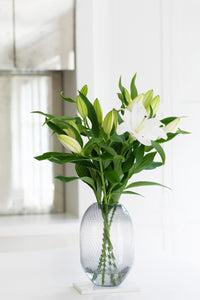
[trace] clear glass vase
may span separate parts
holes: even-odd
[[[94,202],[86,211],[82,219],[80,231],[80,254],[82,267],[90,279],[95,285],[108,287],[109,286],[118,286],[124,280],[130,269],[133,263],[133,228],[131,219],[126,209],[120,204],[100,205]]]

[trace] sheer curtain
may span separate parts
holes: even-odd
[[[54,151],[53,139],[49,138],[51,134],[47,126],[42,127],[43,118],[37,114],[31,114],[32,111],[38,110],[50,113],[54,113],[53,94],[55,92],[53,88],[55,85],[53,82],[54,78],[51,73],[42,74],[0,74],[0,138],[1,142],[0,153],[0,188],[1,192],[0,203],[0,214],[17,213],[44,213],[56,211],[56,206],[59,207],[58,211],[63,210],[62,186],[56,187],[54,180],[55,173],[63,169],[57,170],[50,162],[37,162],[33,157],[47,151]],[[56,205],[55,190],[60,188],[59,199]],[[61,101],[56,101],[56,111],[61,110]],[[57,76],[56,80],[61,79],[61,76]]]

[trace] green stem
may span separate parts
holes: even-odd
[[[104,177],[103,166],[101,158],[100,157],[99,163],[100,167],[100,171],[101,177],[102,185],[104,196],[104,204],[108,204],[107,202],[107,198],[106,187]],[[100,154],[100,150],[99,148],[99,152]]]
[[[84,117],[83,121],[86,129],[85,132],[88,138],[89,141],[90,139],[90,137],[87,130],[88,128],[90,130],[86,117],[85,119]]]
[[[100,206],[100,207],[102,214],[104,227],[103,230],[103,238],[101,254],[99,261],[97,270],[95,274],[93,276],[93,281],[94,279],[95,281],[99,274],[100,269],[101,270],[102,280],[102,285],[105,285],[105,277],[107,272],[107,268],[108,268],[108,272],[110,275],[110,279],[114,286],[115,284],[116,286],[116,277],[117,266],[115,260],[115,256],[113,251],[113,247],[112,243],[110,239],[110,230],[111,226],[114,216],[116,210],[116,206],[111,209],[112,213],[109,221],[109,214],[111,211],[109,210],[107,205],[103,205],[105,206]],[[108,265],[106,268],[106,263],[108,263]],[[117,279],[120,279],[119,275]]]

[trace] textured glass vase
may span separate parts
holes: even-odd
[[[101,206],[94,202],[86,211],[82,219],[80,233],[80,249],[81,263],[86,273],[90,279],[95,285],[108,287],[109,286],[117,286],[124,280],[132,265],[133,261],[133,229],[131,219],[126,209],[121,204],[101,205]]]

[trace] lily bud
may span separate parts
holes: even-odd
[[[63,134],[62,136],[62,134],[57,136],[58,139],[62,144],[65,148],[75,153],[80,153],[82,149],[80,145],[74,138]]]
[[[69,120],[69,122],[68,123],[74,127],[78,132],[79,133],[80,133],[79,129],[77,125],[73,120]]]
[[[77,109],[78,111],[81,116],[81,117],[85,119],[88,115],[88,112],[87,107],[85,103],[81,97],[79,96],[78,95],[76,101]]]
[[[103,117],[101,107],[98,99],[96,98],[93,105],[97,116],[98,123],[101,124],[102,124],[102,119]]]
[[[132,111],[133,107],[136,103],[143,103],[144,99],[144,94],[139,94],[136,98],[135,97],[129,105],[128,104],[127,110]]]
[[[180,122],[180,118],[176,118],[176,119],[172,121],[165,126],[164,125],[163,129],[165,132],[166,133],[170,133],[168,132],[172,133],[175,133],[177,130],[179,126]]]
[[[64,133],[65,131],[67,135],[74,138],[76,137],[75,134],[71,128],[66,128],[68,129],[63,129]],[[73,120],[69,120],[69,122],[67,122],[71,125],[80,133],[79,130],[78,126],[76,124]]]
[[[127,89],[125,87],[124,89],[124,95],[127,102],[129,104],[131,100],[130,95]]]
[[[117,126],[117,114],[115,110],[113,110],[109,112],[104,119],[103,124],[103,128],[105,133],[109,136],[112,131],[113,134],[116,130]]]
[[[160,96],[158,95],[155,97],[154,97],[150,103],[151,106],[153,110],[153,116],[156,115],[157,112],[160,104]]]
[[[81,92],[85,97],[87,94],[88,90],[88,86],[86,85],[85,84],[81,90]]]
[[[149,111],[150,109],[149,107],[153,98],[153,90],[150,90],[148,91],[144,94],[143,103],[144,106],[148,113],[148,109]]]

